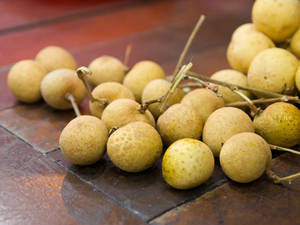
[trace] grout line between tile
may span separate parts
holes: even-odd
[[[171,208],[165,210],[159,214],[153,217],[146,222],[150,224],[153,222],[153,221],[166,213],[172,210],[185,204],[193,201],[207,193],[214,190],[215,189],[223,185],[224,184],[228,183],[229,180],[227,178],[223,178],[209,187],[209,189],[196,196],[193,198],[182,202],[173,207],[169,207]]]
[[[66,22],[80,18],[85,18],[94,16],[102,14],[110,13],[118,10],[122,10],[124,8],[136,6],[149,4],[149,2],[147,1],[142,2],[138,0],[128,0],[124,2],[118,2],[111,4],[102,5],[94,8],[90,8],[83,11],[75,12],[65,15],[54,18],[50,18],[39,21],[18,25],[0,30],[0,35],[5,35],[11,33],[13,33],[19,31],[27,30],[38,27],[41,27],[54,24],[57,23]],[[157,1],[159,0],[154,0],[155,1],[159,2]]]
[[[60,147],[55,147],[55,148],[50,150],[46,152],[41,151],[41,148],[40,148],[36,146],[35,146],[31,143],[25,139],[21,137],[12,131],[10,130],[6,127],[0,122],[0,127],[2,128],[9,133],[14,136],[18,139],[20,140],[31,147],[32,147],[33,150],[37,152],[43,154],[41,155],[45,155],[49,152],[52,152],[58,149]]]

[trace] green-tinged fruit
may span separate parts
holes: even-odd
[[[198,186],[208,180],[212,174],[214,169],[214,158],[212,153],[208,146],[202,142],[198,140],[189,138],[185,138],[179,140],[175,142],[168,148],[163,157],[162,164],[162,172],[164,179],[168,184],[174,188],[179,189],[189,189]]]
[[[284,147],[290,147],[295,145],[300,142],[300,110],[292,104],[283,102],[278,102],[270,105],[261,113],[255,116],[254,121],[255,131],[265,139],[268,143]]]

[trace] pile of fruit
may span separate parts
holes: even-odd
[[[254,181],[265,173],[275,182],[291,181],[300,177],[300,173],[281,178],[272,172],[270,165],[272,157],[271,149],[300,153],[288,148],[297,145],[300,141],[300,111],[295,105],[300,103],[297,93],[300,89],[300,48],[300,2],[296,0],[256,0],[252,10],[252,23],[242,25],[233,32],[227,51],[227,59],[232,68],[215,72],[210,78],[190,71],[192,63],[180,67],[180,62],[174,72],[173,82],[167,81],[163,69],[154,61],[142,61],[129,68],[126,62],[110,56],[102,56],[92,61],[88,67],[77,68],[74,58],[64,49],[52,46],[42,49],[33,60],[24,60],[17,63],[11,68],[8,77],[8,85],[13,94],[21,101],[29,103],[38,101],[42,98],[53,108],[64,110],[73,108],[77,116],[63,130],[60,136],[59,144],[63,154],[68,160],[77,165],[89,165],[98,161],[106,152],[114,165],[124,171],[134,173],[143,171],[153,166],[163,153],[162,164],[162,171],[165,181],[171,186],[178,189],[187,189],[195,187],[209,179],[213,172],[215,164],[215,159],[219,158],[222,169],[229,178],[237,182],[246,183]],[[81,115],[77,106],[85,97],[87,92],[89,99],[90,115]],[[188,83],[179,84],[184,79],[192,80]]]

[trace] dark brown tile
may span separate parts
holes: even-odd
[[[2,128],[0,128],[0,139],[1,143],[0,150],[0,206],[0,224],[37,224],[41,225],[56,224],[65,224],[63,225],[76,224],[88,225],[95,224],[143,224],[143,222],[126,210],[121,208],[102,194],[81,181],[73,175],[68,173],[54,162],[34,150],[29,146],[16,137],[10,134]]]
[[[291,185],[287,184],[280,185],[274,184],[264,175],[262,178],[252,183],[243,185],[232,182],[227,183],[204,195],[191,203],[186,204],[163,215],[151,222],[152,225],[167,224],[173,225],[187,224],[191,225],[196,224],[210,225],[219,224],[228,224],[232,225],[239,224],[247,225],[260,224],[264,225],[275,224],[279,224],[294,225],[299,224],[300,200],[300,180],[294,181]],[[300,157],[287,153],[272,160],[272,169],[281,176],[286,176],[300,171]]]
[[[48,154],[57,161],[57,162],[75,173],[84,180],[95,185],[100,190],[105,193],[120,204],[122,207],[126,208],[145,221],[147,221],[159,215],[165,211],[175,207],[178,205],[191,200],[216,187],[227,181],[225,177],[221,172],[219,166],[217,166],[213,175],[206,183],[194,189],[185,191],[178,191],[168,186],[164,181],[161,175],[161,167],[159,162],[152,168],[144,172],[135,174],[131,174],[121,171],[112,165],[108,158],[106,157],[94,165],[85,167],[81,167],[73,165],[66,160],[62,155],[60,150]]]
[[[42,152],[46,152],[55,149],[58,145],[58,139],[61,131],[64,127],[71,119],[75,117],[74,113],[71,110],[67,111],[61,111],[55,110],[51,108],[44,103],[40,102],[35,104],[24,104],[20,103],[16,106],[12,108],[7,109],[0,112],[0,124],[7,129],[12,132],[31,145],[37,150]]]

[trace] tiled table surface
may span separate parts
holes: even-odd
[[[133,44],[130,66],[139,60],[151,59],[160,63],[167,73],[171,73],[188,36],[200,14],[205,14],[207,18],[186,58],[194,63],[193,70],[209,75],[220,69],[229,68],[225,57],[226,47],[232,32],[238,25],[250,21],[251,6],[253,2],[249,0],[211,1],[188,0],[164,0],[160,1],[114,0],[99,1],[95,0],[77,1],[0,0],[0,164],[0,224],[175,224],[300,224],[300,181],[291,184],[275,185],[265,177],[247,185],[241,185],[227,180],[217,164],[213,176],[204,184],[197,188],[187,191],[177,191],[166,185],[161,176],[160,162],[147,171],[137,174],[129,174],[116,169],[106,157],[93,166],[83,167],[74,166],[64,159],[58,146],[58,138],[62,128],[75,116],[72,111],[63,112],[52,109],[42,102],[31,105],[23,104],[17,101],[7,89],[6,82],[7,73],[11,65],[18,60],[34,57],[38,50],[47,45],[60,45],[71,51],[80,65],[86,65],[97,56],[107,54],[122,58],[127,44]],[[300,167],[300,158],[293,155],[284,154],[272,160],[272,168],[282,176],[299,171]],[[88,114],[87,100],[79,106],[83,112]]]

